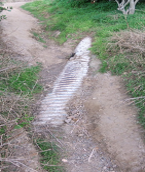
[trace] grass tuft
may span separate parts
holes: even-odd
[[[37,144],[39,147],[39,149],[41,149],[40,153],[41,157],[40,161],[43,168],[44,169],[47,171],[52,172],[64,172],[65,170],[62,165],[59,164],[61,164],[60,161],[60,155],[59,151],[60,153],[58,146],[55,145],[57,144],[50,142],[48,142],[42,139],[38,139],[40,140],[37,140]]]

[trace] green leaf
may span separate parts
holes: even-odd
[[[23,127],[19,125],[15,125],[14,129],[19,129]]]

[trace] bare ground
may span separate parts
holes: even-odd
[[[141,135],[142,129],[138,126],[136,118],[137,110],[133,105],[129,105],[126,100],[128,97],[121,78],[115,76],[111,76],[109,73],[105,74],[101,74],[97,72],[100,63],[93,55],[90,64],[90,69],[88,75],[84,80],[82,87],[70,102],[66,108],[68,115],[66,122],[58,131],[52,129],[52,133],[54,131],[56,137],[61,137],[60,142],[62,143],[61,147],[66,148],[62,157],[62,161],[65,165],[68,172],[106,172],[110,171],[123,172],[145,172],[145,147]],[[29,61],[29,65],[34,64],[38,61],[42,63],[45,68],[42,74],[42,82],[44,85],[46,92],[51,92],[55,79],[62,70],[67,61],[64,57],[70,55],[77,43],[69,41],[70,44],[64,44],[63,46],[59,46],[50,40],[47,40],[47,48],[44,48],[42,43],[39,43],[32,38],[31,30],[35,28],[36,30],[40,31],[37,20],[28,13],[19,8],[19,6],[25,3],[15,3],[9,4],[9,6],[13,6],[14,8],[11,14],[7,13],[8,19],[2,22],[4,36],[8,46],[14,51],[15,51],[21,55],[15,58],[24,58],[24,60]],[[39,163],[36,157],[36,163]],[[27,156],[22,155],[27,159]],[[39,103],[41,102],[41,97]],[[36,166],[34,166],[35,170]]]

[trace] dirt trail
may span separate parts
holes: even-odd
[[[2,23],[3,33],[5,37],[4,41],[7,42],[8,47],[9,47],[22,56],[23,55],[24,60],[26,60],[33,64],[33,63],[38,61],[44,63],[45,67],[50,66],[50,65],[60,63],[65,61],[60,57],[66,57],[66,56],[71,54],[72,50],[70,47],[73,45],[69,45],[61,47],[57,46],[52,40],[48,40],[47,43],[49,48],[44,48],[43,45],[45,44],[36,41],[33,37],[32,39],[33,34],[29,31],[32,31],[33,33],[32,29],[35,29],[36,32],[40,32],[40,26],[38,20],[30,15],[29,13],[25,11],[20,8],[19,7],[26,3],[24,2],[17,2],[15,3],[8,3],[4,5],[9,7],[13,6],[13,10],[10,12],[4,12],[6,11],[2,12],[7,15],[7,20],[3,20]]]
[[[81,87],[75,95],[73,99],[69,102],[66,108],[68,115],[66,122],[59,130],[56,134],[57,138],[64,137],[61,141],[66,149],[66,155],[64,155],[67,172],[107,172],[111,171],[120,172],[145,172],[145,148],[141,136],[141,130],[137,124],[136,117],[137,111],[135,107],[126,103],[125,100],[127,97],[121,79],[118,77],[112,76],[109,74],[100,74],[96,72],[98,70],[100,62],[93,55],[90,64],[90,70]],[[42,74],[44,82],[45,90],[47,93],[52,91],[54,80],[60,74],[66,63],[66,59],[62,57],[68,56],[73,51],[74,47],[68,43],[61,46],[56,45],[53,41],[49,40],[46,43],[48,47],[44,48],[42,43],[37,42],[32,36],[30,32],[33,28],[40,30],[38,23],[38,20],[33,17],[27,12],[19,8],[24,2],[18,2],[16,3],[6,4],[14,8],[11,13],[5,12],[7,16],[7,20],[2,21],[3,33],[8,46],[21,55],[15,58],[22,58],[31,64],[35,64],[36,61],[42,62],[45,68],[46,68]],[[77,43],[73,42],[73,46]]]

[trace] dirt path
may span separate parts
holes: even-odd
[[[87,77],[85,78],[81,88],[77,92],[71,101],[67,104],[66,109],[68,116],[63,125],[59,129],[55,129],[55,135],[63,138],[61,141],[66,150],[66,152],[64,156],[65,162],[63,161],[67,169],[67,172],[106,172],[110,171],[121,172],[145,172],[145,148],[141,136],[141,130],[137,124],[136,117],[137,112],[136,108],[131,105],[128,105],[125,100],[127,97],[121,79],[118,77],[112,76],[109,74],[100,74],[96,72],[98,70],[100,62],[95,57],[91,56],[90,69]],[[68,56],[73,52],[74,46],[67,43],[62,46],[58,46],[52,40],[47,40],[47,48],[44,48],[42,43],[37,42],[32,36],[33,35],[29,32],[34,28],[40,32],[38,21],[28,13],[18,7],[25,3],[21,2],[7,4],[14,7],[11,13],[7,12],[7,20],[2,21],[3,33],[8,46],[14,51],[15,51],[21,55],[14,58],[22,58],[31,64],[35,64],[37,61],[42,62],[45,68],[42,74],[42,79],[46,93],[51,93],[53,88],[53,83],[63,69],[67,61],[64,57]],[[72,45],[76,45],[75,41]]]
[[[32,29],[36,31],[37,32],[41,32],[39,23],[37,19],[33,17],[27,12],[23,10],[19,7],[26,3],[24,2],[18,2],[14,3],[8,3],[4,5],[6,6],[13,7],[13,10],[10,12],[2,12],[7,15],[7,20],[3,20],[2,23],[3,33],[5,37],[4,41],[6,41],[8,46],[9,47],[22,56],[23,55],[24,60],[26,60],[33,64],[38,61],[41,62],[47,67],[51,65],[56,64],[63,62],[64,62],[64,59],[61,59],[61,58],[71,54],[72,50],[72,45],[69,45],[61,47],[57,46],[52,40],[47,40],[47,46],[50,48],[45,48],[43,43],[38,42],[32,38],[33,34],[31,33]],[[49,59],[48,57],[49,54]]]

